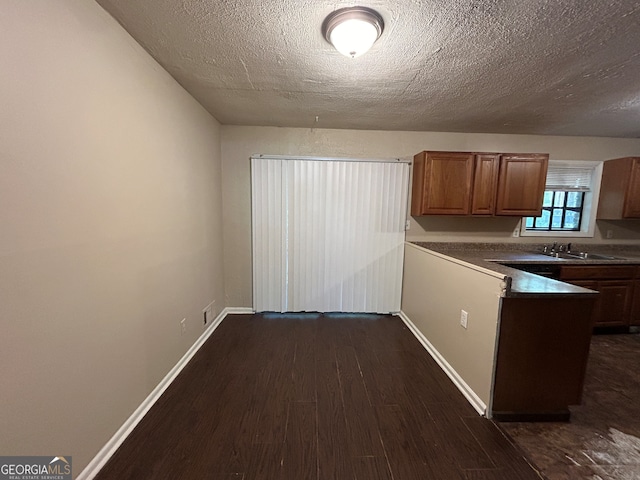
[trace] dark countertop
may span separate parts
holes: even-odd
[[[511,297],[515,296],[548,295],[593,295],[594,291],[549,278],[502,265],[500,263],[517,264],[564,265],[640,265],[640,247],[633,245],[593,245],[582,247],[588,252],[615,256],[620,258],[614,260],[590,259],[568,259],[556,258],[540,253],[543,245],[527,244],[454,243],[434,242],[410,242],[416,245],[462,261],[474,265],[502,274],[509,278],[505,295]]]

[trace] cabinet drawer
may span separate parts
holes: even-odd
[[[609,266],[600,265],[596,266],[562,266],[560,272],[560,280],[577,279],[629,279],[634,278],[636,271],[636,266],[619,265],[611,265]]]

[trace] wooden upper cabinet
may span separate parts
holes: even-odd
[[[477,154],[475,160],[475,169],[472,198],[471,213],[474,215],[493,215],[495,211],[498,176],[500,161],[500,154]]]
[[[597,215],[597,219],[614,220],[626,218],[640,218],[640,157],[627,157],[604,162]]]
[[[548,154],[514,154],[426,151],[414,156],[412,202],[411,212],[412,216],[429,215],[488,215],[535,216],[541,215],[548,160]]]
[[[495,214],[507,216],[541,216],[549,156],[545,154],[501,154],[496,207]]]
[[[434,214],[459,215],[466,215],[470,213],[470,199],[474,166],[474,154],[470,153],[448,152],[421,152],[414,157],[413,185],[411,214],[415,216]]]

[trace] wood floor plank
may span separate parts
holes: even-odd
[[[316,480],[318,467],[317,462],[318,458],[317,441],[317,411],[315,402],[302,403],[298,402],[291,402],[289,406],[289,413],[283,455],[282,473],[284,479]]]
[[[362,374],[369,401],[372,406],[387,405],[395,405],[399,403],[401,394],[398,382],[403,379],[397,376],[393,370],[380,362],[374,351],[373,351],[361,345],[356,347],[356,353]]]
[[[316,402],[316,372],[315,368],[316,350],[316,322],[306,322],[298,327],[298,334],[296,337],[294,362],[292,371],[293,393],[293,400],[299,402]]]
[[[376,408],[382,438],[393,478],[407,479],[438,478],[445,478],[449,480],[463,480],[462,472],[452,465],[435,449],[425,444],[420,437],[420,433],[416,431],[415,426],[407,417],[406,413],[401,406],[381,406]]]
[[[348,480],[354,478],[353,469],[348,451],[347,434],[348,433],[340,390],[340,385],[338,375],[337,362],[335,358],[335,345],[330,345],[326,352],[327,356],[319,356],[316,361],[317,393],[318,439],[318,480],[343,478]]]
[[[254,443],[282,443],[284,439],[289,403],[292,398],[292,376],[294,352],[292,348],[287,348],[278,355],[272,357],[275,361],[270,362],[271,370],[266,388],[262,393],[263,397],[263,405],[256,425]]]
[[[244,480],[284,480],[283,471],[283,444],[279,443],[254,443],[251,447],[251,453],[249,457],[249,461],[246,472],[244,472]]]
[[[393,480],[389,468],[386,456],[378,457],[367,456],[365,457],[358,457],[354,459],[353,463],[356,480]]]
[[[502,468],[500,469],[474,470],[465,470],[465,480],[510,480],[517,477],[513,476],[513,472],[508,468]]]
[[[540,476],[527,462],[522,451],[514,446],[497,427],[492,421],[482,417],[465,417],[463,420],[466,426],[478,441],[482,444],[483,448],[491,458],[493,463],[499,468],[508,469],[511,473],[511,477],[515,480],[540,480]]]
[[[336,355],[341,394],[347,428],[347,442],[350,454],[355,457],[366,456],[382,456],[384,452],[380,438],[380,434],[378,430],[375,412],[368,399],[367,393],[356,355],[353,347],[337,347]]]
[[[456,463],[462,470],[477,470],[496,469],[497,467],[493,462],[480,443],[470,432],[458,410],[452,409],[450,404],[438,403],[431,403],[425,406],[433,420],[443,446],[442,450],[450,455],[451,461]]]

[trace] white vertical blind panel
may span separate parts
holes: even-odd
[[[280,184],[272,171],[255,165],[266,160],[253,160],[255,176],[267,174],[272,182],[267,188],[261,180],[253,179],[253,206],[264,218],[254,212],[254,228],[266,228],[268,233],[254,232],[254,308],[259,311],[379,312],[398,312],[400,308],[404,234],[408,188],[409,165],[405,163],[282,160]],[[281,274],[280,287],[262,285],[266,280],[274,281],[277,274]],[[284,209],[280,214],[263,210],[279,205]],[[285,192],[282,196],[274,195],[257,187]],[[277,273],[264,272],[271,264]],[[276,248],[277,241],[286,244],[286,248]],[[264,245],[255,246],[255,241],[263,241]]]
[[[287,242],[285,213],[286,209],[286,192],[282,181],[283,173],[283,162],[278,160],[251,160],[252,199],[253,302],[255,311],[281,311],[286,302]]]

